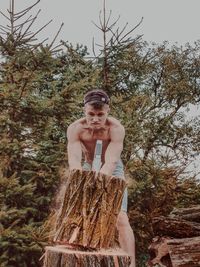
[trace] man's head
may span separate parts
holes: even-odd
[[[88,104],[92,105],[95,109],[100,109],[105,105],[109,105],[110,101],[109,97],[106,92],[100,89],[94,89],[96,90],[92,90],[86,93],[84,97],[84,105]]]
[[[92,90],[86,93],[84,97],[84,110],[87,123],[89,126],[95,129],[98,129],[104,126],[106,122],[106,120],[108,116],[109,110],[110,110],[109,107],[110,100],[107,94],[102,90],[98,89],[96,90]]]

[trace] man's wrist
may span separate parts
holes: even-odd
[[[111,176],[115,168],[115,164],[113,163],[105,163],[100,170],[100,172],[109,176]]]

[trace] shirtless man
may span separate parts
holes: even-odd
[[[124,179],[123,165],[120,157],[123,149],[123,142],[125,134],[124,128],[117,119],[108,116],[110,108],[109,107],[109,96],[102,90],[92,90],[87,93],[84,98],[84,109],[85,117],[75,121],[67,128],[68,148],[68,161],[70,170],[75,169],[92,170],[92,164],[95,154],[96,140],[102,140],[102,154],[101,159],[102,165],[99,171],[109,176],[113,175]],[[131,256],[131,267],[135,267],[135,244],[134,235],[127,216],[127,189],[126,189],[123,197],[121,210],[118,216],[117,223],[117,229],[119,233],[119,240],[121,248]],[[84,162],[82,165],[82,153],[84,156]]]

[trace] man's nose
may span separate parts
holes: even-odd
[[[94,116],[93,119],[94,122],[97,122],[99,120],[98,116]]]

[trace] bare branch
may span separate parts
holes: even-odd
[[[40,32],[53,21],[52,19],[42,27],[37,31],[27,40],[26,39],[27,43],[29,41],[34,37]]]
[[[7,31],[1,26],[0,25],[0,30],[6,34],[7,34]]]
[[[102,31],[104,29],[104,25],[102,21],[101,14],[101,10],[99,13],[99,21],[101,28]]]
[[[64,23],[62,23],[60,27],[53,40],[49,46],[49,48],[51,48],[55,42],[61,30],[64,25]]]
[[[108,30],[112,29],[117,23],[119,21],[120,17],[120,14],[117,19],[112,23],[114,24],[111,24],[108,28]]]
[[[120,41],[124,39],[125,39],[126,36],[130,35],[130,33],[132,33],[135,29],[139,27],[139,26],[142,22],[143,21],[143,17],[142,17],[139,23],[132,29],[121,38]]]
[[[102,27],[101,29],[93,20],[92,22],[98,29],[102,31]]]
[[[22,35],[21,34],[22,31],[21,30],[19,34],[20,38],[20,39],[24,38],[24,37],[27,33],[28,31],[31,27],[37,18],[39,14],[41,11],[42,10],[39,10],[36,15],[31,21],[29,25],[26,29]],[[22,25],[21,23],[21,28],[23,28],[23,26],[29,21],[25,21]]]
[[[111,17],[112,11],[110,10],[108,18],[106,22],[105,23],[105,27],[106,29],[109,22]]]
[[[31,6],[30,6],[27,8],[17,13],[15,13],[15,16],[18,16],[16,17],[21,16],[19,17],[23,16],[28,12],[41,1],[39,0],[36,2]]]
[[[11,34],[13,34],[14,26],[14,0],[10,0],[10,9],[9,13],[10,15],[11,29]]]
[[[94,43],[94,38],[93,36],[92,47],[93,54],[96,58],[95,48]]]
[[[128,21],[123,28],[119,34],[118,32],[118,39],[117,37],[118,41],[119,43],[119,38],[123,33],[126,29],[128,25]]]
[[[10,21],[10,18],[6,16],[3,12],[0,11],[0,15],[1,13],[6,19]]]

